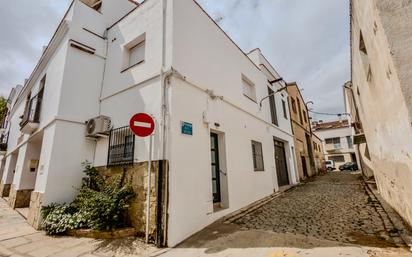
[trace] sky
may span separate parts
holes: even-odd
[[[313,101],[312,109],[319,112],[334,113],[343,112],[343,102],[342,87],[344,83],[350,79],[349,9],[349,0],[197,0],[205,9],[219,24],[236,43],[246,52],[258,47],[284,79],[289,82],[296,81],[301,89],[306,101]],[[69,5],[69,0],[16,0],[10,1],[2,0],[0,4],[0,57],[0,95],[7,96],[13,86],[24,83],[24,79],[29,77],[41,54],[42,49],[49,41]],[[314,115],[314,119],[329,119],[334,117]]]

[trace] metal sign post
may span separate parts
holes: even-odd
[[[151,176],[152,150],[153,138],[153,134],[150,135],[149,145],[150,143],[149,150],[148,170],[148,181],[147,194],[146,213],[146,222],[145,239],[146,245],[149,241],[149,232],[150,212],[150,208],[151,188]]]
[[[149,233],[150,225],[149,227],[150,219],[150,209],[151,187],[151,173],[152,159],[153,137],[153,132],[155,128],[155,122],[153,118],[149,115],[144,113],[140,113],[134,115],[130,120],[130,127],[133,132],[136,136],[143,137],[150,136],[149,145],[149,151],[148,168],[147,181],[146,214],[145,242],[149,244]]]

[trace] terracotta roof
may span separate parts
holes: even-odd
[[[329,122],[315,123],[313,125],[313,129],[316,130],[329,129],[333,129],[347,127],[349,126],[349,124],[348,120],[343,120],[341,121],[333,121]]]

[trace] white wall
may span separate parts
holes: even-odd
[[[286,151],[291,183],[297,183],[290,146],[293,146],[293,138],[283,133],[264,122],[245,112],[240,111],[229,104],[218,100],[211,100],[208,95],[185,82],[175,79],[170,86],[171,104],[171,112],[168,156],[170,160],[169,215],[169,247],[174,245],[215,220],[229,213],[247,205],[272,193],[278,189],[274,156],[273,137],[286,140]],[[224,133],[225,139],[226,161],[229,195],[229,208],[223,211],[213,213],[211,174],[210,139],[210,129]],[[253,166],[251,140],[262,142],[265,168],[265,172],[255,172]],[[193,123],[193,136],[182,135],[180,129],[181,121]],[[206,109],[209,113],[210,127],[203,122],[203,113]],[[220,123],[219,127],[214,126],[215,122]]]
[[[296,183],[297,179],[291,147],[294,145],[289,117],[284,120],[281,102],[282,97],[287,101],[287,93],[277,95],[277,107],[280,129],[271,124],[269,101],[264,102],[262,110],[259,109],[258,101],[267,95],[268,78],[251,59],[244,54],[214,23],[199,7],[194,1],[188,0],[173,1],[173,59],[172,66],[186,79],[174,78],[168,88],[168,95],[170,99],[169,113],[170,113],[167,156],[170,161],[169,214],[168,245],[173,246],[217,219],[266,196],[278,189],[274,155],[274,137],[286,142],[286,153],[291,183]],[[228,186],[229,208],[218,212],[213,212],[210,145],[210,130],[224,132]],[[265,167],[265,172],[255,172],[253,167],[251,139],[262,143]],[[243,74],[252,81],[256,88],[257,102],[252,101],[243,95],[241,79]],[[180,128],[182,120],[193,124],[193,136],[181,135]],[[213,91],[215,95],[223,97],[212,100],[205,90]],[[203,112],[208,112],[209,126],[203,122]]]

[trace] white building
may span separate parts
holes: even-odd
[[[295,167],[293,138],[288,108],[286,90],[260,103],[261,99],[285,85],[271,82],[280,77],[257,48],[246,55],[193,0],[149,0],[140,5],[128,0],[74,0],[33,72],[18,97],[10,113],[10,133],[0,189],[10,186],[9,196],[9,203],[13,208],[30,206],[29,221],[33,226],[39,219],[39,207],[55,202],[70,202],[76,194],[75,186],[80,186],[83,175],[81,163],[88,159],[96,168],[119,162],[107,137],[86,138],[86,120],[103,115],[110,118],[113,130],[128,126],[132,114],[144,112],[153,115],[157,122],[154,139],[154,161],[167,161],[166,181],[163,188],[167,198],[165,216],[167,220],[165,230],[168,245],[173,246],[207,225],[228,214],[271,194],[282,186],[299,182]],[[149,138],[135,138],[128,135],[121,138],[123,154],[119,161],[142,163],[148,160]],[[110,137],[123,137],[112,130]],[[182,132],[183,126],[190,129]]]
[[[315,122],[313,125],[313,130],[316,135],[322,139],[322,142],[324,151],[325,159],[334,161],[336,168],[345,163],[350,162],[357,162],[357,157],[355,149],[353,142],[353,129],[348,120],[338,120],[340,121],[322,122]]]

